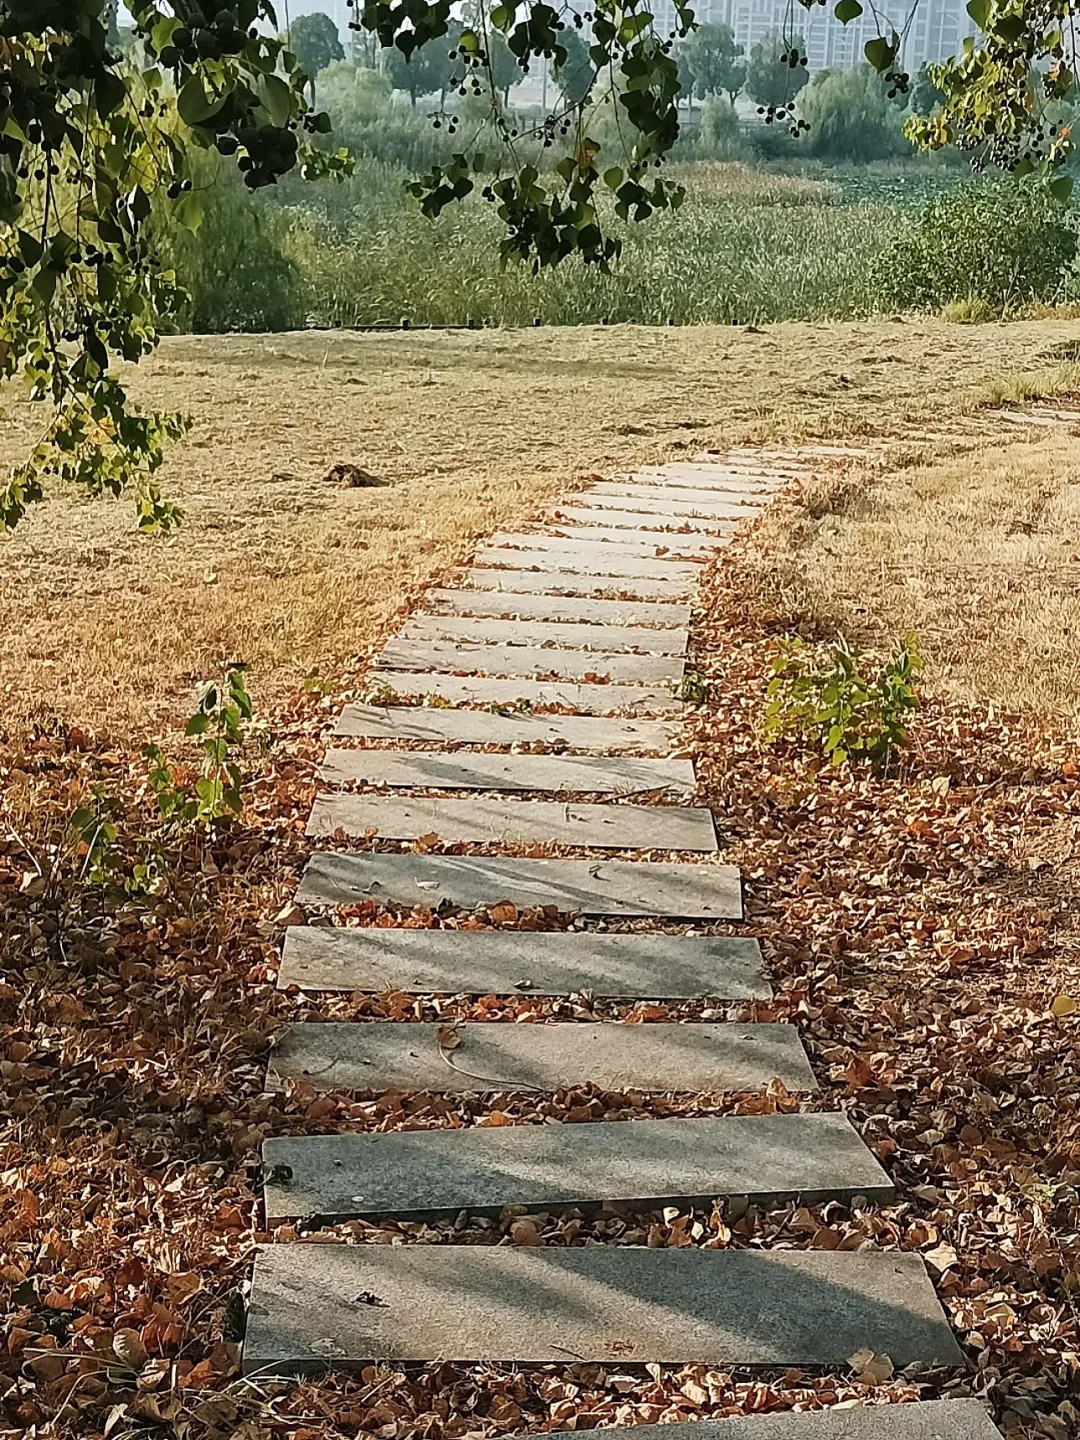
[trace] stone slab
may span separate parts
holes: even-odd
[[[536,648],[504,645],[462,645],[395,638],[387,643],[375,660],[385,668],[417,671],[432,670],[454,673],[482,673],[495,676],[547,676],[582,680],[590,676],[599,677],[599,681],[626,682],[646,685],[678,682],[684,671],[684,656],[650,655]]]
[[[683,707],[670,688],[621,684],[606,685],[565,681],[538,681],[526,678],[502,678],[495,676],[463,676],[431,672],[371,671],[365,678],[378,697],[393,696],[433,697],[461,704],[502,707],[554,707],[574,710],[584,715],[609,715],[631,712],[644,715],[679,713]]]
[[[494,563],[508,568],[473,568],[463,574],[462,583],[490,593],[507,594],[565,595],[579,597],[608,596],[646,601],[676,602],[691,594],[696,587],[700,571],[689,566],[685,567],[686,573],[670,579],[671,566],[664,567],[661,578],[654,578],[654,566],[642,575],[612,577],[610,571],[596,575],[585,569],[569,570],[556,567],[533,569],[523,559],[511,557],[507,552],[497,551]]]
[[[590,915],[643,915],[701,920],[742,918],[741,880],[736,867],[711,863],[663,863],[611,860],[530,859],[492,856],[439,856],[318,852],[310,858],[296,894],[300,903],[340,905],[371,899],[387,903],[436,908],[443,900],[467,910],[508,900],[520,906],[556,906],[560,912]]]
[[[657,507],[661,512],[715,514],[744,518],[748,511],[753,512],[768,503],[769,494],[760,492],[729,493],[708,488],[696,488],[652,483],[641,480],[602,482],[592,485],[581,497],[581,501],[610,506],[613,500],[621,502],[616,508],[634,509]]]
[[[680,1422],[673,1438],[667,1425],[634,1425],[625,1429],[632,1432],[632,1440],[1001,1440],[1001,1434],[980,1401],[961,1399],[852,1407],[839,1405],[813,1412],[782,1412],[731,1419]],[[549,1432],[544,1440],[582,1440],[579,1432]],[[593,1436],[607,1435],[607,1440],[630,1440],[630,1435],[612,1426],[614,1433],[594,1431]]]
[[[465,745],[494,744],[506,746],[540,743],[562,744],[573,749],[612,752],[665,751],[675,743],[677,726],[661,722],[610,717],[543,715],[520,712],[504,714],[442,707],[349,705],[341,712],[333,733],[341,737],[433,741]]]
[[[615,478],[620,481],[709,489],[717,492],[734,493],[757,493],[772,494],[784,487],[795,475],[808,473],[804,471],[785,470],[763,465],[753,468],[744,464],[713,464],[701,461],[675,463],[662,467],[640,467],[632,472],[618,474]]]
[[[377,1362],[456,1360],[536,1363],[701,1364],[721,1366],[816,1366],[845,1370],[851,1355],[865,1348],[888,1354],[898,1370],[915,1362],[960,1365],[963,1359],[918,1255],[894,1253],[624,1247],[546,1248],[434,1245],[336,1245],[296,1243],[263,1248],[257,1253],[243,1362],[246,1374],[355,1370]]]
[[[412,1216],[466,1211],[496,1213],[511,1204],[543,1209],[609,1202],[656,1206],[672,1202],[710,1202],[722,1196],[746,1196],[768,1203],[796,1197],[806,1204],[858,1196],[888,1204],[895,1195],[889,1179],[843,1114],[789,1114],[722,1118],[634,1120],[610,1123],[521,1125],[402,1133],[284,1137],[263,1142],[265,1215],[271,1224],[298,1217]]]
[[[667,790],[694,791],[695,781],[693,762],[685,759],[635,759],[631,757],[570,757],[546,755],[444,753],[411,751],[333,749],[328,751],[318,774],[329,783],[361,783],[401,788],[533,791],[540,792],[628,794]]]
[[[688,604],[622,600],[595,600],[587,597],[497,592],[469,589],[437,589],[427,593],[427,602],[440,613],[542,620],[558,623],[582,622],[620,626],[639,626],[685,628],[690,624],[691,610]]]
[[[714,998],[728,1000],[765,999],[771,995],[757,940],[745,937],[545,931],[424,929],[311,926],[287,927],[277,987],[381,993],[402,990],[412,994],[559,995],[587,992],[603,998],[644,999]]]
[[[601,567],[599,572],[615,577],[700,575],[697,563],[716,549],[714,541],[696,536],[679,536],[666,532],[654,540],[591,526],[588,534],[584,529],[560,534],[537,531],[500,533],[478,548],[475,558],[477,564],[532,564],[554,569],[556,559],[562,568],[587,571]]]
[[[484,618],[421,615],[410,621],[401,633],[401,638],[435,642],[448,640],[467,645],[494,644],[539,647],[561,647],[584,648],[611,653],[621,651],[685,655],[688,637],[686,628],[654,628],[587,623],[552,623]]]
[[[755,512],[747,511],[736,517],[706,517],[667,513],[653,510],[639,511],[628,505],[618,509],[566,503],[552,509],[557,523],[568,522],[588,528],[574,533],[588,539],[594,527],[603,527],[614,543],[622,543],[618,537],[633,535],[644,545],[659,543],[681,550],[697,535],[729,537],[740,519],[755,519]],[[700,546],[706,544],[703,540],[693,553],[700,553]],[[653,536],[661,537],[658,543],[653,540]]]
[[[448,1052],[444,1042],[447,1026],[425,1022],[375,1021],[364,1023],[301,1023],[288,1027],[269,1057],[268,1086],[279,1089],[289,1080],[306,1079],[318,1090],[474,1093],[535,1089],[547,1092],[594,1083],[605,1089],[695,1093],[756,1091],[778,1079],[792,1092],[811,1092],[818,1088],[797,1028],[788,1024],[562,1022],[529,1024],[505,1023],[468,1023],[457,1027],[458,1047]]]
[[[325,838],[341,833],[351,837],[411,841],[433,834],[445,843],[505,844],[554,844],[593,849],[637,850],[646,842],[649,848],[708,853],[718,849],[710,810],[702,808],[616,804],[581,804],[568,802],[464,797],[440,798],[338,793],[316,796],[306,829],[308,836]]]

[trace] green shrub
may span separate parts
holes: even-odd
[[[711,94],[702,103],[699,122],[694,142],[694,151],[701,159],[728,161],[744,159],[749,151],[737,113],[732,105],[726,99]]]
[[[209,164],[200,181],[204,217],[196,235],[171,227],[164,246],[179,281],[192,297],[186,320],[194,333],[265,332],[303,328],[307,319],[307,287],[296,265],[284,253],[283,246],[289,223],[287,214],[247,191],[235,171],[218,171]]]
[[[914,636],[909,636],[895,647],[892,657],[872,675],[842,638],[830,649],[826,665],[816,668],[813,653],[798,637],[783,643],[773,666],[773,676],[767,687],[768,701],[763,728],[766,740],[791,739],[819,752],[835,766],[865,759],[879,772],[886,770],[896,751],[906,745],[908,716],[920,702],[914,686],[923,666]]]
[[[1035,301],[1053,302],[1063,291],[1076,254],[1077,237],[1069,212],[1040,186],[1003,179],[974,181],[932,197],[916,210],[896,239],[875,258],[874,283],[884,302],[900,309],[923,308],[939,310],[953,302],[984,302],[998,315]]]
[[[888,99],[882,79],[868,65],[857,69],[823,71],[799,94],[798,114],[810,124],[810,130],[802,142],[812,156],[863,163],[885,159],[911,152],[911,147],[901,134],[901,113],[896,103]]]

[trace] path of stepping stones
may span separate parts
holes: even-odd
[[[377,657],[370,703],[349,706],[339,718],[308,829],[339,847],[314,853],[297,892],[300,903],[332,920],[334,907],[372,900],[393,906],[550,906],[593,920],[645,917],[703,925],[742,919],[740,875],[720,861],[711,812],[693,804],[693,763],[675,756],[691,601],[702,564],[780,488],[842,449],[808,447],[787,452],[735,451],[619,476],[564,500],[531,529],[491,536],[454,588],[440,588]],[[299,1373],[426,1361],[683,1363],[844,1369],[857,1350],[887,1353],[896,1369],[915,1363],[961,1367],[963,1359],[919,1256],[894,1252],[457,1245],[291,1244],[265,1246],[256,1260],[244,1354],[248,1374]],[[618,1202],[652,1206],[729,1198],[890,1201],[893,1185],[842,1114],[794,1113],[268,1139],[264,1149],[266,1223],[395,1218]],[[461,1064],[447,1062],[443,1026],[407,1021],[294,1024],[273,1051],[268,1086],[304,1079],[318,1090],[555,1090],[592,1081],[609,1090],[706,1092],[755,1090],[779,1079],[791,1092],[811,1094],[818,1084],[795,1026],[726,1021],[494,1023],[459,1026]],[[560,996],[741,1002],[772,994],[755,939],[705,934],[354,928],[324,923],[288,929],[278,985],[302,990]],[[960,1400],[682,1424],[681,1440],[989,1440],[999,1434],[978,1402]],[[342,839],[410,841],[426,836],[484,845],[484,852],[448,855],[340,849]],[[596,853],[587,858],[526,858],[513,851],[550,843]]]

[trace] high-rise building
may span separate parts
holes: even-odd
[[[868,40],[890,28],[902,36],[901,63],[913,76],[924,62],[943,60],[959,52],[963,39],[975,31],[962,0],[888,0],[865,8],[864,15],[844,26],[834,18],[832,2],[807,9],[795,0],[700,0],[693,6],[698,22],[727,23],[746,52],[767,35],[781,33],[805,40],[810,69],[849,68],[864,62],[864,45]],[[670,0],[654,0],[652,7],[659,29],[666,32],[676,27],[675,9]]]

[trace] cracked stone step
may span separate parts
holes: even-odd
[[[688,641],[687,629],[653,628],[582,623],[549,623],[513,620],[421,615],[411,620],[401,632],[400,638],[432,642],[451,640],[467,645],[491,644],[548,647],[590,648],[609,653],[621,651],[685,655]]]
[[[614,508],[631,509],[651,509],[655,506],[663,513],[688,513],[717,514],[743,518],[768,503],[769,495],[757,492],[728,493],[710,489],[627,481],[597,482],[579,497],[574,497],[567,503],[581,503],[586,500],[592,503],[611,506],[613,501],[621,502]]]
[[[495,676],[463,676],[441,673],[412,673],[405,671],[372,671],[365,677],[376,698],[397,697],[432,697],[461,704],[502,707],[555,707],[575,710],[581,714],[599,716],[630,712],[647,715],[681,712],[683,706],[670,688],[617,684],[577,683],[569,681],[538,681],[525,678],[502,678]]]
[[[532,1088],[548,1092],[592,1083],[605,1089],[695,1093],[755,1091],[779,1079],[791,1092],[811,1092],[818,1088],[797,1028],[787,1024],[647,1022],[467,1023],[452,1029],[440,1023],[382,1020],[363,1023],[299,1023],[287,1028],[270,1056],[267,1087],[282,1088],[288,1080],[306,1080],[318,1090],[480,1093]],[[446,1034],[453,1033],[456,1048],[447,1049]]]
[[[685,488],[706,488],[719,493],[751,493],[772,495],[796,478],[804,477],[813,472],[809,469],[792,467],[784,470],[733,464],[727,465],[712,464],[702,461],[674,463],[663,467],[641,467],[632,472],[619,474],[613,478],[620,482],[675,486]]]
[[[711,863],[664,863],[612,860],[529,859],[493,856],[439,856],[319,852],[311,856],[296,893],[300,904],[343,905],[370,899],[386,904],[435,907],[444,901],[468,910],[509,900],[520,907],[556,907],[559,912],[599,916],[637,915],[697,920],[742,919],[741,878],[736,867]]]
[[[700,566],[723,541],[716,537],[680,536],[671,532],[656,532],[655,539],[618,530],[599,527],[575,529],[570,525],[557,526],[553,523],[548,531],[507,532],[494,536],[477,550],[475,559],[478,564],[512,563],[545,565],[554,569],[556,561],[565,568],[586,571],[599,564],[611,576],[634,576],[644,573],[658,576],[681,575],[690,567],[695,577],[700,576]],[[628,567],[648,566],[645,571]]]
[[[688,604],[622,600],[594,600],[587,597],[497,592],[467,589],[437,589],[427,593],[426,600],[439,613],[541,620],[557,623],[590,623],[597,625],[685,628],[689,626],[692,611]]]
[[[454,673],[476,672],[494,676],[553,677],[583,680],[591,675],[611,681],[651,685],[678,681],[683,674],[685,663],[683,655],[644,655],[492,645],[471,646],[395,638],[374,659],[384,668],[416,671],[433,670]]]
[[[314,1373],[329,1369],[359,1370],[372,1363],[445,1360],[537,1363],[704,1364],[726,1367],[818,1366],[844,1370],[851,1355],[866,1348],[888,1354],[898,1370],[915,1363],[961,1366],[963,1359],[919,1256],[892,1252],[835,1252],[598,1246],[562,1249],[452,1245],[361,1246],[293,1243],[262,1248],[257,1253],[243,1358],[245,1373]]]
[[[340,833],[354,838],[412,841],[434,834],[444,843],[510,844],[556,844],[583,848],[637,850],[646,839],[650,849],[708,853],[718,849],[711,811],[700,808],[506,799],[338,794],[316,796],[306,828],[308,836],[326,838]]]
[[[669,1426],[659,1424],[628,1427],[633,1429],[633,1440],[1001,1440],[1001,1435],[983,1405],[978,1400],[958,1399],[895,1404],[850,1406],[837,1405],[815,1412],[784,1412],[712,1421],[687,1421],[678,1423],[675,1437],[667,1433]],[[580,1440],[581,1431],[548,1433],[544,1440]]]
[[[450,744],[565,744],[573,750],[627,750],[632,753],[647,750],[670,750],[677,739],[677,727],[660,720],[628,720],[605,716],[535,716],[522,711],[512,714],[492,714],[490,710],[459,710],[427,706],[346,706],[338,718],[333,734],[368,740],[438,740]]]
[[[722,1118],[638,1120],[584,1124],[523,1125],[399,1133],[283,1137],[265,1140],[262,1150],[266,1218],[271,1225],[295,1218],[414,1217],[467,1211],[497,1213],[505,1206],[551,1209],[605,1202],[658,1206],[670,1203],[709,1203],[721,1196],[745,1196],[766,1204],[794,1198],[806,1204],[859,1197],[886,1204],[895,1197],[890,1180],[845,1117],[838,1114],[781,1114]]]
[[[542,743],[562,744],[577,750],[644,752],[669,750],[677,739],[677,726],[663,722],[612,717],[534,715],[524,712],[501,714],[463,709],[414,706],[367,706],[355,704],[344,707],[333,732],[338,737],[435,741],[467,745],[492,744],[506,745]]]
[[[556,793],[606,793],[620,795],[673,789],[692,793],[696,785],[692,761],[684,759],[643,759],[608,757],[570,757],[546,755],[442,753],[411,751],[333,749],[328,751],[318,774],[330,784],[356,783],[437,790],[444,789],[545,791]]]
[[[504,995],[563,995],[587,992],[601,998],[650,999],[711,998],[727,1000],[766,999],[771,996],[758,941],[748,937],[541,931],[478,931],[296,925],[287,927],[277,987],[381,993]]]
[[[702,517],[650,511],[636,511],[628,506],[618,509],[564,503],[552,508],[554,523],[569,522],[589,528],[576,533],[588,538],[594,527],[603,527],[609,538],[620,544],[623,534],[634,535],[645,547],[653,543],[653,536],[662,536],[662,543],[681,550],[694,535],[729,537],[740,520],[756,518],[756,512],[746,511],[736,517]]]
[[[511,552],[492,551],[496,563],[508,568],[474,568],[461,575],[461,584],[489,594],[589,597],[612,596],[619,604],[623,600],[677,602],[689,596],[696,587],[700,573],[696,567],[685,566],[685,574],[670,578],[672,565],[666,566],[661,578],[654,578],[653,567],[647,567],[644,574],[612,576],[609,568],[593,574],[587,567],[574,570],[552,566],[545,570],[531,568]]]

